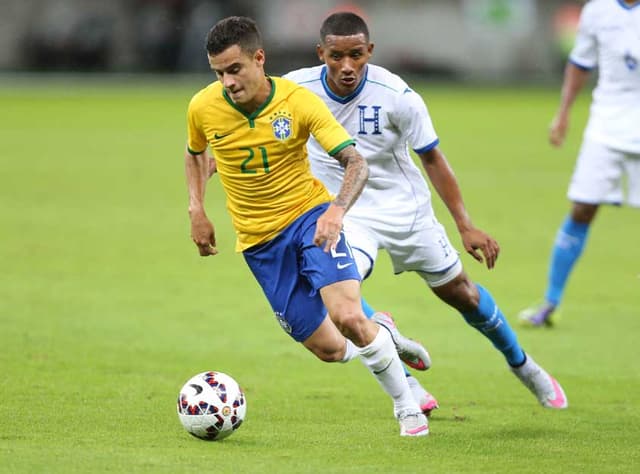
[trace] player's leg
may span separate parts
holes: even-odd
[[[428,434],[428,424],[412,394],[403,370],[401,362],[389,333],[365,317],[361,308],[360,277],[350,248],[343,232],[334,249],[327,253],[312,243],[316,225],[306,227],[301,237],[301,253],[299,257],[300,273],[314,290],[306,296],[316,300],[318,291],[332,321],[340,332],[358,347],[358,352],[363,363],[393,400],[394,412],[401,426],[401,436],[419,436]]]
[[[589,229],[596,215],[600,203],[621,203],[623,198],[622,183],[624,154],[600,144],[584,140],[569,187],[568,195],[572,203],[572,209],[558,230],[551,253],[544,301],[520,312],[518,316],[523,325],[534,327],[552,326],[552,316],[561,302],[569,278],[582,254],[587,241]]]
[[[343,280],[328,285],[320,288],[320,294],[332,320],[340,332],[357,346],[360,357],[364,364],[378,381],[385,391],[393,399],[394,407],[394,413],[400,422],[402,435],[415,436],[423,435],[428,433],[428,425],[426,419],[414,399],[390,333],[365,317],[361,309],[360,284],[359,280]]]
[[[337,328],[327,314],[315,331],[308,337],[302,341],[302,344],[319,359],[325,362],[348,362],[359,355],[358,347],[350,340],[346,338]]]
[[[571,214],[566,217],[557,233],[552,251],[549,265],[547,285],[544,301],[540,304],[526,309],[519,313],[518,317],[523,324],[534,327],[547,326],[552,326],[552,315],[560,303],[569,277],[576,263],[581,255],[587,239],[589,229],[598,209],[598,205],[575,202],[572,206]]]
[[[390,335],[376,324],[366,319],[360,307],[360,278],[354,265],[337,265],[337,263],[353,262],[352,258],[346,251],[346,241],[339,242],[334,252],[326,253],[313,243],[316,218],[325,210],[319,206],[299,218],[274,239],[264,244],[245,250],[243,256],[263,290],[282,328],[297,341],[302,343],[323,360],[330,361],[348,360],[357,354],[393,400],[394,412],[401,426],[401,436],[420,436],[428,434],[428,424],[412,394]],[[328,310],[332,319],[325,318]]]
[[[443,226],[432,216],[425,216],[410,233],[386,233],[385,245],[391,257],[395,272],[414,271],[419,274],[438,297],[461,312],[466,321],[490,339],[494,346],[503,353],[510,365],[517,365],[524,362],[525,357],[512,330],[486,290],[473,284],[464,273],[458,254],[453,248]]]
[[[384,326],[391,334],[398,353],[404,364],[403,368],[414,397],[425,415],[429,416],[433,410],[439,407],[437,400],[420,383],[408,370],[407,365],[417,370],[427,370],[431,365],[431,359],[427,350],[419,343],[403,336],[399,331],[394,321],[389,314],[375,311],[363,297],[361,301],[362,309],[366,317]],[[345,233],[360,275],[363,281],[371,274],[377,255],[378,247],[374,233],[347,218],[345,222]]]
[[[346,216],[344,223],[344,230],[348,243],[348,247],[354,260],[362,282],[371,274],[376,259],[379,245],[379,237],[373,227],[364,225],[356,220]],[[391,334],[395,345],[402,361],[410,367],[419,370],[427,370],[431,365],[431,360],[428,351],[419,343],[409,338],[404,337],[399,331],[392,317],[387,313],[377,312],[362,298],[362,309],[366,317],[385,327]],[[405,366],[405,375],[411,376]]]
[[[512,371],[521,381],[525,386],[531,390],[542,405],[548,408],[567,408],[567,399],[559,383],[538,365],[532,358],[527,356],[519,343],[516,335],[490,293],[483,287],[471,282],[463,270],[458,275],[447,283],[440,285],[435,285],[433,280],[429,281],[428,275],[422,274],[430,285],[434,293],[441,299],[459,311],[469,325],[473,327],[486,337],[503,355]]]
[[[429,285],[434,293],[442,300],[459,311],[467,323],[476,329],[493,343],[495,348],[501,352],[510,366],[517,366],[522,364],[525,359],[524,353],[518,342],[516,335],[503,314],[496,304],[491,294],[482,286],[472,283],[460,265],[453,268],[452,272],[457,272],[456,276],[448,282],[441,284],[431,279],[429,274],[420,273]]]
[[[419,229],[407,235],[389,235],[385,247],[389,252],[396,272],[415,270],[442,300],[459,310],[468,323],[491,341],[494,346],[503,354],[510,366],[519,374],[524,373],[525,378],[532,381],[528,386],[535,386],[537,399],[546,406],[550,406],[549,400],[564,400],[566,405],[566,398],[552,378],[527,357],[519,344],[516,336],[490,294],[486,289],[474,284],[467,278],[457,254],[451,245],[444,229],[434,217],[428,217],[415,228]],[[557,386],[559,390],[552,390]]]
[[[362,298],[361,304],[366,317],[381,325],[390,332],[398,353],[401,359],[404,363],[403,368],[413,394],[414,398],[418,403],[422,411],[425,415],[429,416],[433,410],[440,407],[435,397],[424,388],[420,383],[409,371],[405,364],[409,364],[413,368],[420,370],[427,370],[431,365],[431,359],[427,350],[419,343],[401,335],[398,330],[393,319],[388,313],[377,312]]]

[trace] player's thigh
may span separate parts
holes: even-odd
[[[628,196],[627,201],[629,205],[636,207],[640,207],[640,154],[628,154],[625,160],[625,169],[627,176]]]
[[[592,204],[619,204],[624,200],[623,183],[625,153],[612,149],[602,144],[587,139],[583,141],[571,179],[567,195],[571,201]]]
[[[320,296],[301,273],[298,256],[292,247],[283,244],[278,246],[277,237],[262,251],[255,249],[243,252],[244,257],[270,304],[276,319],[284,331],[297,341],[301,342],[307,339],[321,324],[326,314],[326,310]]]
[[[276,237],[267,243],[245,250],[243,256],[261,287],[271,306],[277,320],[283,329],[298,342],[304,341],[319,327],[327,313],[317,288],[307,276],[309,269],[304,257],[304,246],[318,247],[306,242],[303,237],[307,232],[312,236],[308,237],[312,242],[317,216],[324,209],[317,209],[302,216],[284,230]],[[358,279],[355,263],[351,260],[352,273],[348,268],[342,270]],[[330,260],[329,256],[325,255],[324,260]]]
[[[321,296],[331,318],[339,328],[343,325],[348,323],[347,319],[356,318],[362,315],[360,289],[360,281],[351,279],[350,280],[338,281],[320,289]]]

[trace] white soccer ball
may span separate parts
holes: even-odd
[[[206,440],[219,440],[229,436],[241,425],[245,418],[247,406],[245,395],[236,381],[228,375],[220,372],[210,371],[195,375],[185,383],[180,392],[177,403],[177,411],[180,421],[186,430],[194,436]]]

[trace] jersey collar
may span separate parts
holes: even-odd
[[[271,91],[264,103],[259,106],[255,111],[250,114],[248,113],[236,104],[233,101],[228,95],[224,87],[222,93],[225,100],[235,109],[251,121],[252,121],[264,110],[274,97],[276,89],[276,85],[274,80],[270,77],[267,77],[271,84]]]
[[[331,99],[339,103],[344,104],[348,103],[360,94],[365,85],[367,81],[368,71],[368,65],[367,65],[363,76],[361,81],[357,88],[349,95],[343,97],[338,95],[331,91],[327,81],[327,70],[326,65],[322,67],[321,78],[321,82],[326,93]]]

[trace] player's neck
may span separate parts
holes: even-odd
[[[271,94],[273,85],[271,80],[268,76],[264,76],[264,81],[250,103],[244,104],[241,106],[244,111],[250,114],[254,112],[264,105],[264,104],[269,98]]]
[[[626,5],[632,6],[636,5],[640,3],[640,0],[623,0],[623,3],[628,4]]]

